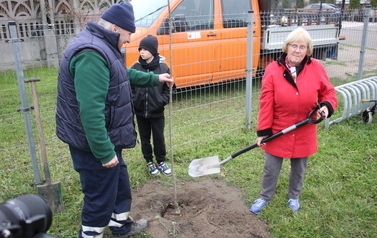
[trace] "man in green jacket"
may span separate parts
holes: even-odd
[[[134,126],[134,118],[131,86],[144,87],[156,86],[160,82],[166,82],[170,88],[174,84],[169,74],[162,74],[158,75],[125,68],[123,58],[120,51],[123,45],[129,42],[131,34],[135,32],[134,18],[132,5],[128,3],[120,3],[112,6],[102,14],[101,19],[98,23],[88,22],[86,28],[75,37],[65,50],[60,63],[58,82],[58,94],[56,120],[57,126],[56,130],[59,138],[69,145],[70,152],[75,170],[79,173],[84,199],[82,214],[82,224],[78,237],[102,237],[105,229],[108,225],[114,237],[126,237],[136,234],[147,227],[147,221],[143,219],[133,222],[129,216],[132,201],[130,184],[126,165],[122,157],[122,149],[135,147],[136,141],[136,134]]]

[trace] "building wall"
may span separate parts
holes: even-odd
[[[12,68],[14,63],[12,41],[10,41],[9,22],[16,22],[18,35],[17,37],[21,39],[20,47],[22,56],[21,57],[24,64],[31,62],[40,62],[49,66],[57,66],[61,53],[71,38],[81,30],[89,20],[97,20],[104,10],[115,3],[124,2],[120,0],[106,0],[102,1],[98,0],[94,1],[82,0],[21,0],[17,1],[11,0],[2,0],[0,6],[0,52],[10,57],[0,57],[0,65],[2,70]]]

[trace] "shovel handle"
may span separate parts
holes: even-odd
[[[42,161],[45,177],[46,182],[47,184],[51,184],[51,178],[50,171],[48,165],[48,161],[45,142],[45,139],[42,126],[42,120],[40,114],[40,109],[39,104],[38,95],[36,87],[36,82],[40,81],[40,79],[38,78],[27,78],[29,79],[25,79],[25,83],[29,83],[31,84],[32,96],[33,100],[34,112],[35,115],[38,134],[39,139],[39,143],[41,154]]]
[[[297,123],[270,136],[265,138],[261,141],[261,143],[265,143],[274,139],[293,130],[294,130],[307,124],[317,124],[321,122],[325,117],[324,112],[321,112],[321,117],[317,119],[312,119],[316,112],[318,111],[319,107],[317,107],[311,111],[308,115],[306,119]],[[248,151],[257,147],[259,147],[258,146],[257,142],[253,144],[248,146],[236,152],[231,155],[226,159],[220,162],[219,164],[222,165],[228,162],[234,158]]]

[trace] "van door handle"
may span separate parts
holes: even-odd
[[[217,36],[217,34],[208,34],[207,37],[212,37]]]

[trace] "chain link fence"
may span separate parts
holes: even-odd
[[[0,152],[3,166],[0,170],[0,200],[5,200],[20,194],[29,193],[32,185],[41,184],[45,179],[40,149],[41,143],[45,144],[50,169],[54,181],[63,181],[69,191],[69,184],[78,182],[71,177],[74,175],[67,146],[57,139],[55,132],[56,89],[58,65],[63,50],[77,30],[86,24],[72,21],[69,27],[57,24],[54,31],[48,30],[49,26],[37,24],[17,24],[16,36],[12,36],[8,24],[0,29],[1,40],[0,49],[0,105],[2,109],[0,113]],[[187,158],[187,153],[204,141],[210,140],[245,129],[254,130],[254,122],[256,118],[260,83],[260,73],[253,71],[250,108],[246,108],[247,88],[247,69],[245,61],[243,73],[232,79],[212,84],[203,84],[180,88],[174,96],[172,104],[166,107],[166,143],[179,162],[189,161],[193,158]],[[370,17],[367,33],[360,15],[355,16],[350,13],[343,19],[339,39],[337,57],[326,57],[321,59],[331,79],[337,85],[356,80],[361,70],[363,78],[376,76],[377,48],[377,23]],[[35,83],[40,112],[40,122],[35,114],[30,82],[24,82],[31,78],[41,79]],[[139,144],[135,148],[124,152],[127,160],[142,160]],[[221,44],[228,45],[228,51],[236,52],[240,50],[234,42],[237,36],[231,36]],[[39,141],[37,126],[38,122],[43,126],[44,141]],[[188,51],[183,51],[180,57],[191,58],[199,56]],[[217,59],[200,62],[205,67]],[[173,63],[173,74],[179,70],[179,65]],[[365,50],[361,50],[363,36],[365,36]],[[56,51],[46,50],[50,45],[56,46]],[[247,121],[247,109],[251,114],[251,122]],[[206,59],[205,51],[198,58]],[[359,65],[361,57],[365,60],[363,65]],[[246,51],[242,53],[244,61],[247,55]],[[169,48],[163,52],[169,54]],[[173,57],[174,62],[180,60]],[[170,58],[166,61],[170,66]]]

